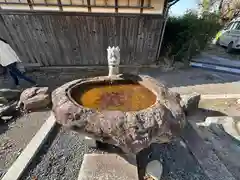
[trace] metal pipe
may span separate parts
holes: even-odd
[[[159,45],[158,51],[157,58],[159,58],[161,52],[162,44],[164,36],[164,31],[165,33],[166,26],[169,16],[168,17],[169,10],[171,7],[172,6],[178,2],[180,0],[174,0],[176,1],[171,1],[170,3],[165,6],[167,6],[166,9],[164,16],[165,21],[164,22],[163,26],[160,40]]]

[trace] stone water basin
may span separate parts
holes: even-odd
[[[62,125],[81,134],[84,134],[100,141],[120,147],[125,153],[137,153],[143,149],[148,147],[151,143],[156,142],[162,143],[171,141],[174,137],[178,136],[185,123],[185,116],[182,108],[180,105],[180,98],[179,94],[173,93],[166,87],[149,76],[123,75],[119,75],[90,78],[76,80],[65,84],[55,90],[52,94],[53,109],[57,122]]]
[[[106,81],[104,82],[100,82],[88,84],[83,84],[79,86],[74,87],[71,91],[71,95],[74,100],[79,104],[83,106],[101,111],[102,110],[115,111],[113,110],[126,112],[133,111],[139,111],[147,108],[155,104],[156,100],[156,95],[148,89],[140,84],[132,81],[118,81],[110,82]]]

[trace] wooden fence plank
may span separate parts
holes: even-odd
[[[104,15],[106,16],[90,15],[65,15],[47,14],[43,15],[33,14],[20,14],[12,15],[2,14],[0,21],[1,21],[0,25],[4,31],[3,36],[10,40],[10,43],[20,56],[23,62],[32,63],[39,63],[43,66],[57,66],[61,65],[65,66],[80,65],[107,65],[107,52],[106,50],[108,46],[119,46],[121,50],[121,65],[144,65],[153,64],[156,59],[160,38],[161,28],[163,21],[161,16],[158,17],[145,15],[118,16]]]

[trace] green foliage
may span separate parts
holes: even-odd
[[[207,46],[208,42],[214,37],[221,26],[218,22],[219,17],[215,14],[203,13],[202,17],[198,19],[197,13],[189,12],[184,15],[180,17],[170,17],[167,23],[164,36],[161,55],[166,59],[166,56],[171,62],[178,61],[184,61],[188,62],[192,57],[196,55]]]
[[[203,8],[203,12],[208,11],[209,11],[210,5],[210,4],[209,0],[203,0],[202,4]]]

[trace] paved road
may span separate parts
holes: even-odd
[[[182,94],[186,94],[194,92],[197,92],[203,94],[222,94],[227,93],[240,94],[240,76],[236,75],[227,74],[227,73],[218,72],[207,70],[198,69],[192,68],[188,68],[190,69],[183,70],[179,70],[171,72],[161,73],[157,72],[157,70],[153,70],[150,72],[145,72],[143,73],[148,74],[154,77],[158,80],[162,82],[163,82],[174,91],[178,92]]]

